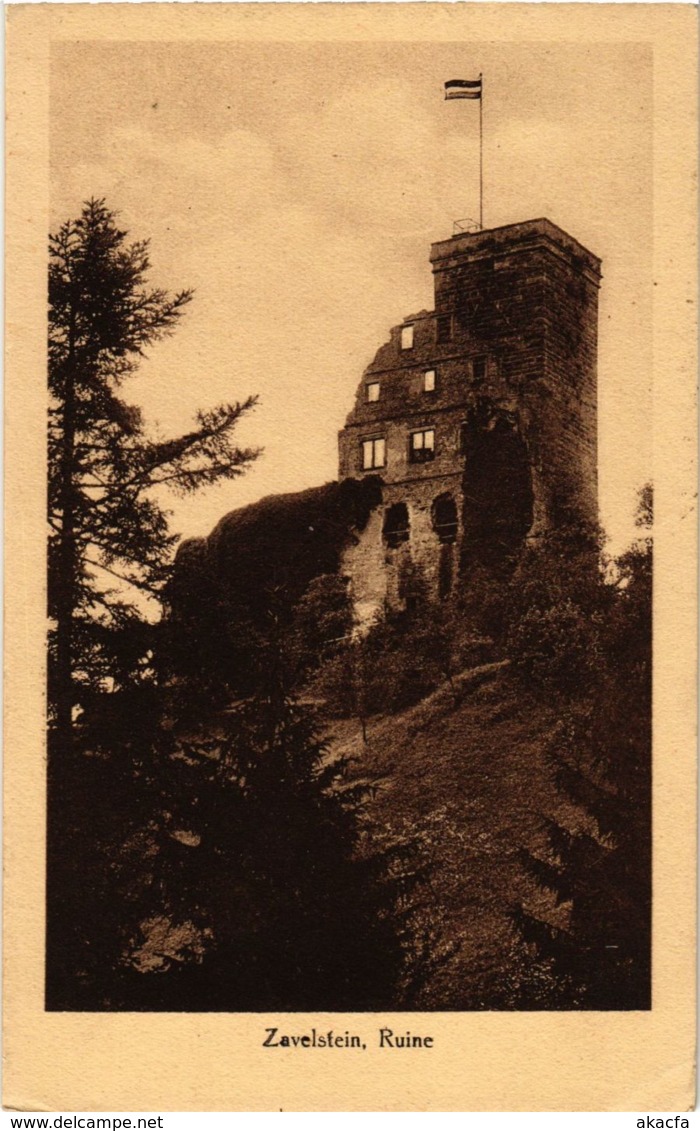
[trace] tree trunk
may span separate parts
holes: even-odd
[[[61,516],[57,570],[56,603],[56,646],[53,691],[56,700],[53,705],[56,723],[56,749],[68,752],[72,745],[73,671],[73,624],[76,596],[76,519],[74,475],[76,420],[74,328],[71,324],[69,339],[64,396],[62,449],[59,473],[60,481],[59,501]]]
[[[49,682],[49,692],[53,723],[48,735],[47,756],[46,954],[45,1007],[49,1009],[67,1008],[73,979],[74,956],[68,942],[72,925],[66,918],[66,895],[80,879],[75,873],[77,862],[71,858],[68,831],[76,770],[73,757],[73,625],[76,594],[76,516],[74,475],[76,420],[74,329],[71,323],[68,350],[62,420],[62,448],[58,470],[61,522],[54,582],[56,632],[56,647]]]

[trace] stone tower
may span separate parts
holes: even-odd
[[[359,621],[369,618],[383,603],[402,604],[408,575],[419,572],[434,596],[447,596],[460,569],[466,577],[474,566],[498,569],[529,539],[569,517],[597,521],[597,429],[596,402],[597,314],[600,260],[549,220],[541,219],[460,235],[432,244],[431,259],[435,280],[435,310],[411,316],[393,331],[363,375],[354,406],[339,437],[341,478],[374,475],[381,477],[383,501],[344,558],[343,568],[350,576]]]

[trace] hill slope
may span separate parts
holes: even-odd
[[[447,686],[401,714],[371,720],[366,747],[355,724],[347,721],[332,726],[331,750],[354,759],[360,777],[383,777],[370,811],[371,836],[386,840],[397,834],[415,837],[433,872],[423,892],[426,922],[438,929],[449,956],[434,970],[418,995],[418,1008],[439,1010],[513,1008],[524,981],[528,983],[531,1008],[538,1007],[528,959],[508,920],[508,908],[518,900],[546,911],[550,919],[560,918],[566,909],[542,908],[543,896],[519,862],[519,849],[542,850],[543,844],[539,815],[555,815],[571,826],[581,819],[557,793],[544,751],[556,720],[552,711],[526,694],[504,664],[493,664],[465,673],[458,679],[458,703]]]

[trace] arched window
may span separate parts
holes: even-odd
[[[402,543],[408,541],[410,534],[410,522],[406,503],[395,503],[387,509],[385,513],[383,528],[383,536],[388,548],[396,548]]]
[[[454,500],[450,494],[442,494],[435,499],[432,506],[432,521],[433,527],[441,543],[452,543],[456,540],[458,527],[457,508]]]

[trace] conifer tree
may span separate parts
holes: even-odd
[[[155,626],[144,605],[153,598],[157,605],[170,571],[174,543],[160,495],[167,487],[183,494],[242,473],[258,453],[235,445],[233,434],[239,419],[254,406],[255,398],[199,412],[193,430],[170,441],[149,437],[140,410],[122,397],[122,387],[135,375],[148,347],[174,331],[192,296],[188,290],[173,294],[148,286],[148,241],[130,242],[103,200],[90,200],[77,219],[62,224],[49,242],[48,601],[50,622],[48,687],[47,1000],[50,1008],[74,1008],[90,998],[97,971],[113,965],[124,907],[116,897],[119,874],[126,880],[132,847],[151,805],[152,769],[147,737],[160,725],[161,706],[154,663]]]
[[[191,291],[169,292],[146,285],[150,266],[148,241],[127,242],[127,233],[117,228],[115,216],[101,200],[90,200],[77,219],[65,222],[49,240],[49,612],[52,622],[49,685],[50,720],[64,747],[69,737],[74,709],[87,693],[106,684],[119,688],[147,673],[149,661],[148,634],[142,613],[144,598],[159,597],[167,577],[176,536],[169,531],[167,517],[156,491],[164,486],[184,494],[242,473],[258,453],[234,445],[234,426],[255,403],[255,397],[198,413],[195,427],[185,435],[165,441],[149,438],[139,409],[122,398],[120,389],[135,373],[149,346],[173,332],[192,296]]]
[[[540,970],[546,969],[551,980],[549,1008],[642,1009],[650,1007],[651,872],[651,490],[644,489],[638,519],[642,536],[618,562],[618,581],[602,593],[606,619],[600,618],[596,659],[589,682],[555,696],[560,718],[549,752],[555,782],[568,807],[580,815],[567,825],[552,817],[544,818],[545,849],[536,855],[523,851],[524,866],[553,901],[549,918],[519,906],[513,917]],[[556,656],[555,667],[564,670],[565,653]],[[531,992],[525,977],[524,996]],[[577,642],[570,642],[578,657]]]

